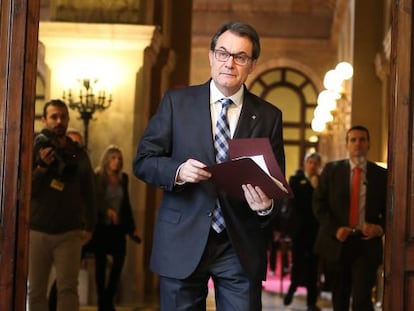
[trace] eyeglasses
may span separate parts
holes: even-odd
[[[231,57],[229,56],[233,57],[234,62],[239,65],[246,65],[252,58],[248,56],[245,54],[233,54],[228,52],[224,50],[214,50],[214,55],[216,59],[217,60],[221,62],[226,62]]]

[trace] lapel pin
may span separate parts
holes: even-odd
[[[252,115],[252,117],[251,117],[254,121],[256,119],[256,115]]]

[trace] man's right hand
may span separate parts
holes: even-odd
[[[55,155],[54,151],[52,147],[44,147],[46,148],[41,148],[39,151],[38,167],[39,167],[46,170],[50,164],[52,164],[55,159]]]
[[[336,237],[339,241],[344,242],[353,231],[354,230],[350,227],[339,227],[336,233]]]
[[[187,183],[185,182],[193,183],[197,183],[203,180],[207,180],[211,177],[211,173],[210,173],[203,169],[207,166],[205,164],[197,160],[193,159],[188,159],[187,161],[183,163],[179,169],[179,171],[177,177],[177,183]]]

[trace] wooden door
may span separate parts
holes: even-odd
[[[414,310],[414,217],[413,184],[414,180],[413,137],[413,101],[412,92],[414,86],[413,75],[413,39],[412,0],[394,0],[392,30],[391,73],[391,97],[389,147],[389,175],[388,190],[389,196],[385,245],[385,281],[384,310],[388,311],[399,310]]]
[[[31,172],[31,156],[33,136],[33,123],[35,92],[39,10],[39,0],[0,0],[0,147],[0,280],[0,310],[25,310],[27,270],[28,211],[30,196]]]

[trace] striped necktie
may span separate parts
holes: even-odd
[[[216,162],[219,163],[226,161],[228,158],[228,149],[229,149],[227,140],[230,138],[230,130],[228,121],[227,116],[227,111],[230,105],[233,103],[231,99],[227,98],[223,98],[218,101],[221,103],[222,107],[220,114],[217,120],[216,127],[216,132],[214,141],[214,145],[216,150]],[[216,206],[213,212],[212,222],[212,226],[214,230],[218,233],[222,232],[225,227],[225,222],[222,213],[220,205],[216,203]]]

